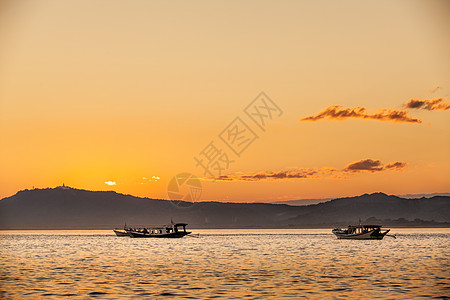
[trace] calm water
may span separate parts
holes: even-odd
[[[397,239],[389,238],[379,241],[338,240],[327,230],[261,230],[251,233],[247,230],[193,230],[201,234],[199,238],[186,237],[182,239],[136,239],[115,237],[111,231],[0,231],[0,298],[57,299],[63,298],[84,299],[94,298],[109,299],[146,298],[151,299],[184,298],[188,299],[237,298],[255,299],[276,298],[351,298],[355,299],[372,298],[450,298],[450,229],[394,229]]]

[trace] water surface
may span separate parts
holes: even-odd
[[[324,298],[353,299],[374,298],[387,299],[438,298],[445,299],[450,297],[450,268],[449,263],[450,229],[394,229],[398,239],[388,238],[378,241],[337,240],[328,230],[193,230],[201,234],[199,238],[187,237],[180,239],[135,239],[115,236],[112,231],[0,231],[0,298],[11,299],[59,299],[63,298],[80,299],[98,298],[105,299],[193,299],[234,298],[255,299],[278,298]]]

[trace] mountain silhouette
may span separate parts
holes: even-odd
[[[450,223],[450,196],[437,196],[429,198],[407,199],[382,193],[366,194],[355,197],[341,198],[317,204],[304,206],[293,206],[282,204],[201,202],[192,204],[184,202],[176,203],[166,200],[142,198],[121,194],[111,191],[90,191],[64,187],[56,188],[24,190],[12,196],[0,200],[0,229],[108,229],[121,226],[125,223],[132,226],[166,224],[171,220],[188,223],[190,228],[304,228],[342,226],[355,223],[360,219],[375,222],[384,222],[380,225],[449,227]]]

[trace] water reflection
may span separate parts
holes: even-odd
[[[67,297],[77,299],[93,298],[112,299],[134,298],[138,299],[171,298],[205,299],[214,298],[315,298],[393,298],[448,297],[450,292],[449,269],[449,229],[396,230],[398,239],[386,239],[378,241],[337,240],[329,230],[265,230],[196,230],[202,238],[164,239],[136,239],[115,237],[112,231],[11,231],[0,233],[0,298],[56,298]]]

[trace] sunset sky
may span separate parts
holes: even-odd
[[[450,192],[450,3],[446,1],[224,1],[20,0],[0,2],[0,198],[10,196],[23,189],[53,187],[64,184],[81,189],[108,190],[145,197],[168,199],[167,184],[176,174],[188,172],[201,179],[203,200],[258,202],[349,196],[375,192],[405,194]],[[196,162],[211,142],[232,161],[213,181]],[[243,137],[239,155],[224,143],[230,128],[237,124],[255,135]],[[271,105],[259,108],[265,122],[261,128],[246,109],[262,98]]]

